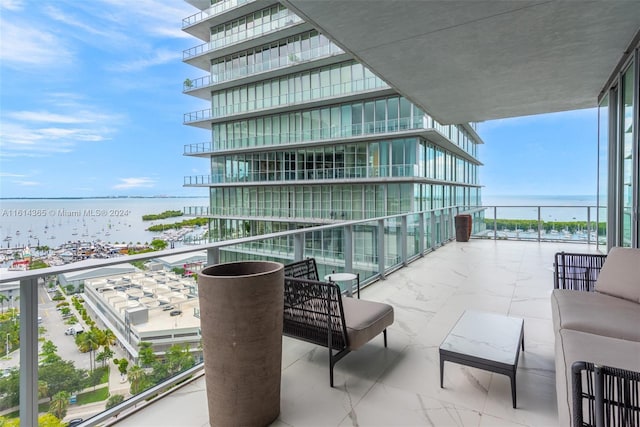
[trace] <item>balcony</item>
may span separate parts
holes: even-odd
[[[246,84],[258,81],[277,77],[288,73],[305,71],[312,68],[319,67],[341,62],[350,59],[340,48],[333,44],[329,44],[286,56],[277,57],[267,61],[241,67],[222,73],[218,73],[194,79],[187,79],[183,84],[183,93],[195,96],[210,101],[212,89],[215,85],[215,90],[220,90],[233,86]]]
[[[374,340],[336,365],[336,389],[328,386],[327,354],[322,348],[283,337],[281,415],[275,425],[310,425],[339,426],[357,419],[358,425],[557,425],[554,371],[554,339],[552,330],[549,294],[553,286],[552,271],[553,253],[567,249],[566,245],[473,240],[469,243],[451,243],[363,290],[363,298],[394,304],[397,319],[389,331],[389,346],[385,350],[379,338]],[[454,364],[445,364],[444,389],[439,388],[439,367],[438,346],[462,312],[467,309],[477,309],[525,318],[526,351],[521,356],[518,371],[518,409],[511,408],[509,379],[504,376]],[[204,376],[199,376],[159,400],[116,422],[116,426],[161,425],[208,426]]]
[[[474,164],[480,164],[475,157],[473,147],[463,146],[454,142],[442,132],[442,126],[429,117],[414,116],[410,117],[369,122],[340,127],[328,127],[312,129],[300,132],[282,132],[220,140],[213,142],[204,142],[184,145],[184,155],[204,157],[208,157],[212,154],[265,151],[273,150],[278,146],[285,148],[303,148],[307,146],[329,145],[339,142],[363,142],[379,139],[381,135],[387,138],[401,138],[419,136],[441,147]],[[185,115],[185,120],[203,123],[211,114],[210,110],[203,110]]]
[[[206,43],[187,49],[183,51],[183,62],[190,64],[206,71],[210,71],[211,61],[214,57],[221,57],[233,52],[246,49],[255,44],[264,44],[269,43],[281,38],[285,38],[306,29],[312,29],[312,27],[293,13],[288,13],[287,15],[253,27],[249,29],[230,34],[213,39]]]
[[[451,242],[455,232],[453,225],[454,208],[335,224],[137,255],[100,260],[90,260],[46,269],[4,273],[0,283],[20,281],[20,419],[31,426],[37,412],[38,314],[40,284],[47,276],[167,256],[207,251],[209,263],[221,262],[224,254],[236,259],[249,251],[264,258],[284,261],[314,256],[322,265],[321,275],[334,269],[360,272],[365,287],[363,298],[388,302],[396,308],[396,321],[389,332],[389,349],[375,341],[351,354],[336,366],[336,389],[329,388],[326,353],[314,346],[284,338],[281,423],[292,425],[339,425],[355,415],[362,424],[425,424],[430,420],[436,425],[455,423],[479,424],[480,419],[491,425],[497,422],[547,425],[556,423],[553,348],[549,294],[553,286],[552,271],[553,253],[562,250],[576,250],[576,246],[561,242],[549,243],[476,240],[466,243]],[[511,409],[509,380],[505,377],[451,364],[445,369],[445,389],[439,389],[437,348],[439,344],[462,311],[470,308],[491,311],[525,318],[526,351],[521,357],[518,375],[518,410]],[[105,422],[127,425],[147,424],[157,421],[157,425],[203,425],[207,420],[201,364],[170,379],[104,412],[103,405],[71,406],[66,418],[90,418],[83,425],[94,425]],[[155,403],[141,404],[147,399],[163,392],[187,378],[191,378]],[[116,373],[114,384],[126,392]],[[595,251],[595,247],[584,245],[578,251]]]
[[[258,10],[272,3],[264,0],[225,0],[214,4],[209,7],[182,20],[182,30],[202,40],[206,41],[210,36],[210,28],[226,21],[230,21],[239,17]]]
[[[377,77],[371,77],[340,84],[336,84],[290,93],[285,93],[253,100],[193,112],[185,113],[183,119],[183,124],[209,129],[212,123],[226,121],[237,120],[262,114],[275,114],[287,111],[294,111],[303,108],[314,108],[335,103],[363,99],[374,93],[380,96],[390,95],[394,93],[390,87]]]

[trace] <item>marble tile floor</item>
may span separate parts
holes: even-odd
[[[329,388],[327,349],[283,337],[283,350],[280,417],[273,425],[278,427],[301,426],[557,426],[554,360],[554,343],[549,299],[553,284],[553,257],[556,252],[595,252],[595,248],[586,245],[480,240],[472,240],[466,243],[452,242],[397,271],[363,291],[362,298],[393,304],[395,311],[395,321],[388,331],[388,348],[384,348],[381,336],[338,362],[335,368],[335,388]],[[524,318],[525,352],[521,353],[517,375],[517,409],[512,408],[510,384],[507,376],[445,362],[444,389],[439,386],[439,345],[465,309],[482,310]],[[204,376],[117,422],[116,426],[209,426]]]

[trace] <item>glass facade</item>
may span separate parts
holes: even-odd
[[[301,73],[284,76],[247,85],[240,86],[212,93],[212,117],[221,117],[239,113],[312,101],[330,97],[343,96],[379,88],[389,88],[386,84],[360,64],[351,61]]]
[[[607,246],[640,247],[639,205],[640,197],[640,155],[638,130],[639,120],[640,78],[638,69],[640,65],[640,44],[629,49],[625,60],[621,61],[622,65],[612,77],[610,86],[605,88],[599,100],[600,111],[599,187],[600,205],[604,204],[604,197],[608,206],[607,219]],[[598,221],[602,221],[601,215]]]
[[[211,39],[206,47],[187,50],[210,57],[210,75],[194,79],[196,86],[211,85],[211,110],[199,115],[211,123],[211,142],[184,147],[187,155],[208,155],[211,175],[186,178],[185,184],[209,186],[210,204],[205,210],[210,218],[210,239],[221,240],[347,220],[360,220],[388,215],[453,207],[476,206],[482,204],[478,174],[477,145],[481,143],[472,125],[442,125],[404,97],[392,92],[389,86],[356,60],[345,58],[345,53],[317,31],[304,26],[296,33],[292,26],[303,21],[284,6],[279,4],[238,17],[243,5],[234,9],[233,18],[210,28]],[[373,254],[377,247],[367,227],[363,226],[363,238]],[[291,245],[288,241],[273,242],[269,249],[275,254],[279,245]],[[322,248],[339,258],[343,248]],[[324,236],[310,236],[310,245],[317,241],[320,249]],[[270,31],[269,41],[259,37]],[[234,52],[230,47],[234,42],[239,46]],[[339,242],[339,236],[326,241]],[[431,227],[435,217],[424,227]]]

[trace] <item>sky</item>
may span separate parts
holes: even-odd
[[[181,31],[181,20],[199,11],[182,0],[38,0],[0,0],[0,198],[27,197],[157,196],[207,196],[206,189],[183,187],[184,176],[210,174],[206,159],[183,156],[184,145],[207,141],[207,131],[182,125],[183,113],[209,108],[204,101],[182,93],[182,82],[187,78],[195,79],[204,75],[201,70],[182,63],[182,51],[200,44],[199,40]],[[479,179],[485,187],[482,193],[491,195],[538,194],[580,195],[596,193],[597,112],[586,110],[482,122],[478,132],[485,142],[478,154],[483,165]]]

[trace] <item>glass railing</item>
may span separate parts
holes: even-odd
[[[354,94],[377,89],[390,88],[385,82],[375,76],[370,78],[360,79],[349,82],[324,86],[319,88],[281,94],[249,101],[241,102],[212,109],[212,117],[219,117],[252,111],[313,101],[331,97]]]
[[[242,102],[226,106],[186,113],[184,115],[183,123],[186,124],[193,122],[205,120],[268,109],[301,104],[339,96],[353,95],[369,91],[389,88],[388,85],[378,78],[374,77],[365,79],[313,89],[291,93],[278,95],[251,101]]]
[[[370,122],[340,127],[331,127],[312,129],[301,132],[287,132],[266,134],[243,138],[235,138],[231,140],[219,140],[214,144],[207,142],[184,145],[184,155],[190,155],[204,153],[210,153],[247,147],[282,145],[303,142],[309,142],[332,139],[356,137],[361,135],[382,134],[405,131],[415,129],[423,129],[423,122],[422,117],[416,117]],[[194,115],[200,113],[195,111]]]
[[[281,69],[307,61],[325,58],[337,54],[341,54],[345,52],[333,43],[325,46],[320,46],[316,48],[291,54],[287,56],[282,56],[274,58],[268,61],[236,68],[223,73],[216,73],[192,80],[186,80],[183,86],[183,91],[186,92],[228,81],[241,78],[263,72]]]
[[[260,182],[283,181],[306,180],[322,180],[363,179],[385,177],[410,177],[417,176],[418,172],[418,166],[414,164],[408,165],[378,166],[362,166],[344,167],[328,166],[324,168],[286,171],[258,172],[248,172],[240,176],[228,176],[224,174],[188,176],[184,178],[184,185],[198,185],[230,183],[245,182]]]
[[[301,18],[290,12],[288,15],[259,25],[247,30],[242,31],[222,37],[212,39],[210,42],[199,45],[183,51],[183,60],[187,60],[214,50],[241,42],[250,39],[259,37],[268,33],[274,31],[303,22]]]
[[[482,224],[475,224],[473,237],[482,238],[511,240],[556,241],[606,245],[606,219],[601,219],[599,224],[596,218],[597,206],[559,206],[547,205],[545,206],[484,206],[475,208],[484,212],[484,219]]]
[[[2,272],[0,283],[19,286],[19,307],[3,310],[0,325],[17,328],[19,339],[7,339],[9,352],[2,360],[3,376],[0,380],[4,398],[0,403],[6,417],[19,417],[21,425],[38,425],[38,416],[46,412],[67,418],[72,414],[82,414],[84,425],[97,425],[155,397],[185,379],[202,374],[201,349],[195,342],[189,349],[185,345],[198,330],[198,307],[187,309],[179,305],[193,300],[184,298],[184,289],[172,275],[178,273],[157,270],[158,262],[149,270],[143,265],[149,260],[207,253],[207,263],[252,259],[272,260],[284,263],[308,257],[316,257],[321,277],[332,271],[360,272],[363,287],[454,238],[453,218],[458,210],[450,208],[441,210],[348,222],[198,245],[185,245],[171,250],[102,259],[92,259],[70,264],[34,270]],[[98,270],[109,276],[100,278],[101,288],[77,282],[60,282],[62,274],[68,279],[78,273],[99,275]],[[156,357],[156,352],[167,352],[165,364]],[[160,328],[155,334],[148,334],[150,325]],[[104,339],[106,331],[111,331],[114,338]],[[123,269],[128,271],[129,279],[120,276]],[[62,369],[66,371],[63,377],[53,375]],[[117,394],[121,399],[107,398]]]
[[[202,11],[183,19],[182,22],[182,29],[193,25],[233,8],[243,5],[247,3],[253,2],[256,0],[227,0],[225,1],[217,2],[206,10]]]

